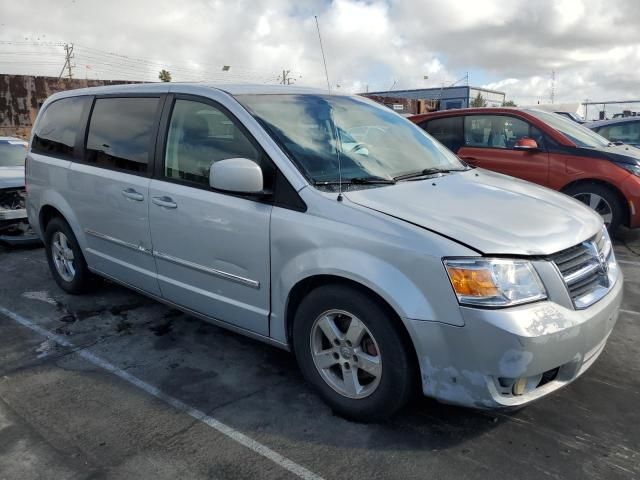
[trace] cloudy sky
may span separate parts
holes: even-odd
[[[318,15],[332,87],[350,92],[445,86],[468,75],[470,84],[500,89],[519,104],[548,103],[551,91],[551,72],[555,70],[556,102],[640,98],[640,0],[557,0],[406,0],[402,1],[320,0],[180,0],[23,0],[0,0],[0,73],[59,74],[65,59],[61,43],[74,42],[74,75],[79,77],[157,80],[157,71],[163,66],[172,72],[174,81],[224,81],[277,82],[283,70],[290,70],[289,77],[300,85],[326,86],[314,17]]]

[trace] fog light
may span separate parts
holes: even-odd
[[[528,381],[527,378],[518,378],[514,383],[512,389],[512,391],[513,395],[519,396],[525,393]]]

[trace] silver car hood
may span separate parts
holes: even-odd
[[[25,183],[25,173],[24,166],[17,166],[15,167],[0,167],[0,189],[11,188],[15,188],[24,187]]]
[[[345,193],[347,199],[357,204],[406,221],[446,236],[486,254],[543,255],[554,253],[579,243],[596,234],[603,226],[599,216],[582,204],[567,196],[543,187],[510,177],[480,169],[474,169],[466,172],[449,174],[442,177],[417,181],[408,181],[385,187],[356,190]]]

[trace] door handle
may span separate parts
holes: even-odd
[[[136,201],[142,201],[144,200],[144,196],[138,192],[131,188],[126,188],[128,189],[122,190],[122,195],[127,198]]]
[[[177,205],[170,197],[164,196],[160,197],[152,197],[152,202],[157,205],[161,207],[169,209],[173,209],[177,208]]]
[[[463,160],[477,160],[477,158],[472,156],[460,155],[459,154],[459,158]]]

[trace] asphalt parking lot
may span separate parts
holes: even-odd
[[[626,278],[624,310],[603,354],[589,372],[568,387],[524,409],[513,412],[484,412],[442,405],[428,399],[417,399],[389,423],[378,425],[355,424],[336,417],[304,383],[290,354],[226,331],[166,307],[116,285],[105,283],[98,292],[80,297],[67,296],[53,283],[42,249],[0,249],[0,479],[205,478],[367,478],[406,478],[483,479],[491,477],[532,479],[551,478],[640,478],[640,232],[622,231],[616,241],[616,253]]]

